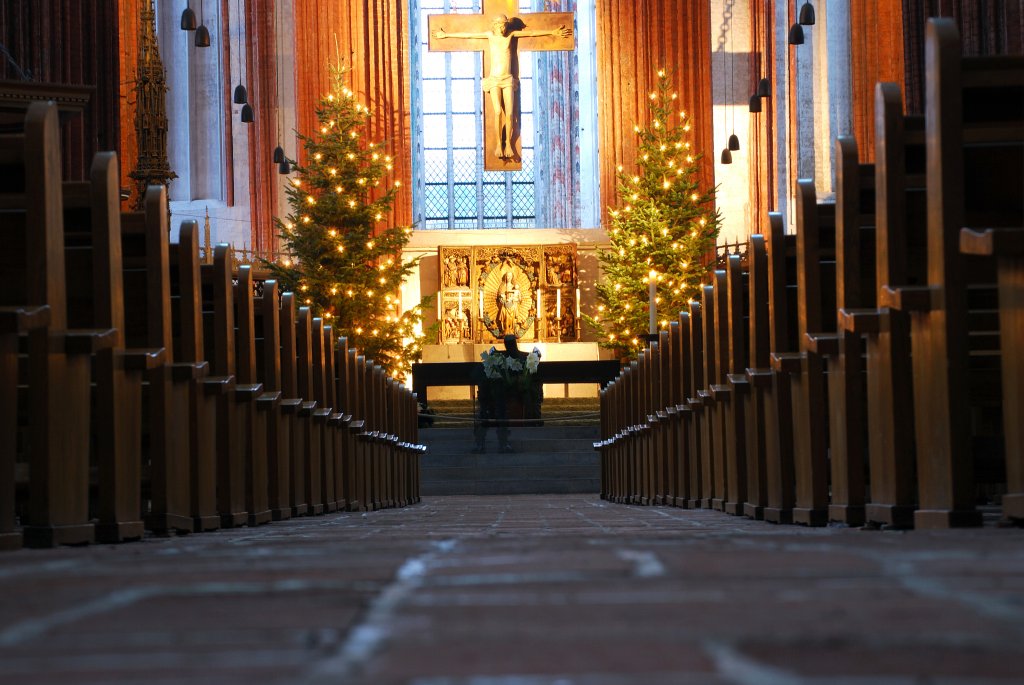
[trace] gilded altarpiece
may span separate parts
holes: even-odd
[[[443,344],[499,344],[505,335],[513,334],[522,342],[573,342],[579,340],[579,295],[577,247],[574,243],[542,246],[438,247],[440,291],[438,297],[439,342]]]

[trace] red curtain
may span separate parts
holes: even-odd
[[[674,70],[677,91],[684,110],[692,117],[692,141],[694,149],[705,154],[701,163],[702,185],[707,188],[715,187],[712,111],[710,14],[707,3],[690,0],[638,0],[631,2],[616,0],[597,0],[597,40],[600,171],[603,221],[607,221],[607,207],[615,202],[617,195],[616,166],[633,166],[636,156],[636,141],[633,126],[646,123],[648,94],[655,88],[658,68]]]
[[[296,38],[296,49],[297,127],[302,132],[316,131],[315,104],[328,87],[328,65],[339,53],[344,64],[351,68],[350,86],[373,110],[369,133],[376,141],[385,141],[395,158],[392,180],[400,180],[403,186],[397,197],[391,221],[394,225],[410,225],[412,220],[411,172],[409,20],[407,0],[295,0],[294,26]]]

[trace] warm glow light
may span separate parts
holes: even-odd
[[[318,161],[322,159],[322,154],[318,152],[319,153],[315,153],[314,158]]]

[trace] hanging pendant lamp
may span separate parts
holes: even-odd
[[[771,97],[771,86],[770,82],[768,78],[761,78],[758,83],[757,94],[760,97]]]
[[[279,163],[279,169],[278,167],[279,174],[284,175],[288,175],[291,171],[290,162],[286,159]]]
[[[804,32],[802,26],[798,23],[794,23],[791,27],[789,34],[788,43],[791,45],[800,45],[804,44],[805,40]]]
[[[726,165],[732,163],[732,153],[728,147],[722,150],[721,157],[721,164]]]
[[[187,6],[183,11],[181,17],[180,26],[181,30],[188,31],[195,31],[197,28],[197,22],[195,12],[191,9],[189,0],[187,0]]]
[[[278,145],[273,152],[273,157],[272,161],[276,164],[280,164],[281,162],[285,161],[285,154],[284,150],[282,146]]]
[[[249,103],[245,103],[241,111],[241,121],[244,123],[253,123],[254,119],[254,111],[252,107]]]
[[[738,136],[734,133],[729,137],[728,144],[728,150],[733,151],[740,151],[740,144]]]
[[[234,90],[233,100],[234,104],[239,104],[243,105],[247,103],[247,91],[244,85],[240,82]]]
[[[805,1],[800,10],[799,14],[798,23],[801,25],[815,25],[815,14],[813,6],[810,4],[809,0],[805,0]]]
[[[195,40],[195,46],[199,48],[206,48],[211,46],[211,39],[209,31],[205,24],[202,0],[200,0],[200,26],[196,29]]]
[[[760,113],[762,110],[761,97],[755,92],[751,97],[749,103],[749,113]]]

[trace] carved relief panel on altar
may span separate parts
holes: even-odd
[[[440,342],[444,344],[497,343],[510,334],[525,342],[578,341],[579,296],[576,246],[571,243],[551,246],[438,247],[440,289],[438,296],[438,318],[440,322]]]

